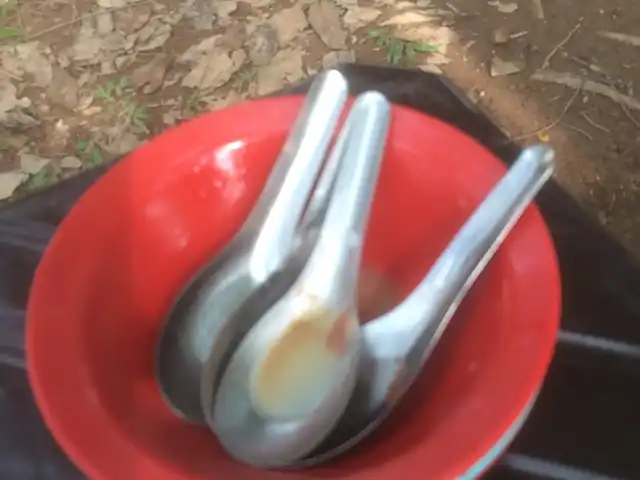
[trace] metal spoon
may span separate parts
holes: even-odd
[[[390,117],[390,105],[382,95],[376,92],[366,92],[357,98],[347,121],[345,150],[331,200],[320,233],[318,242],[300,276],[293,286],[256,324],[238,346],[221,378],[210,418],[210,425],[223,446],[231,456],[254,466],[267,467],[285,466],[308,453],[330,433],[347,405],[356,380],[360,355],[359,326],[355,304],[356,287],[362,246],[373,194],[379,173]]]
[[[347,81],[340,72],[333,70],[321,75],[313,84],[281,153],[255,206],[239,232],[218,257],[202,271],[198,273],[180,296],[168,316],[158,345],[157,376],[166,404],[179,416],[194,423],[205,424],[200,402],[200,376],[212,342],[224,321],[249,295],[254,289],[266,281],[282,264],[292,248],[299,221],[324,158],[348,94]],[[330,185],[333,179],[329,170],[323,182]],[[321,206],[324,201],[321,197],[313,203]]]
[[[552,173],[554,152],[548,147],[539,145],[525,149],[507,173],[498,183],[457,234],[416,289],[395,309],[362,327],[363,352],[358,381],[349,404],[336,429],[312,452],[298,462],[292,462],[291,467],[305,467],[322,463],[347,451],[376,429],[389,414],[418,376],[464,297],[522,214]]]
[[[290,254],[279,269],[273,272],[269,279],[256,287],[233,313],[218,322],[219,326],[211,342],[209,355],[204,363],[202,370],[200,390],[201,394],[201,404],[207,424],[212,425],[213,406],[221,375],[238,345],[255,324],[293,285],[302,272],[310,257],[319,235],[319,231],[324,218],[340,164],[344,156],[347,141],[350,137],[348,132],[354,119],[353,114],[345,122],[335,145],[326,162],[298,229],[299,234],[295,239]]]

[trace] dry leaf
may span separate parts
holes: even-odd
[[[322,60],[322,64],[324,69],[329,69],[334,68],[342,64],[354,63],[356,59],[355,52],[351,50],[352,51],[333,51],[328,53],[323,56]]]
[[[270,18],[268,22],[276,32],[279,44],[282,47],[288,47],[297,36],[309,26],[307,19],[302,8],[298,5],[297,5],[290,8],[281,10]]]
[[[149,51],[163,46],[169,39],[172,33],[172,29],[171,25],[162,22],[158,20],[152,20],[142,28],[138,34],[137,42],[136,46],[138,51]]]
[[[346,27],[352,31],[359,29],[368,25],[375,21],[382,13],[380,10],[367,7],[360,7],[356,6],[349,9],[344,15],[343,20]]]
[[[4,71],[13,77],[22,79],[25,74],[29,74],[33,79],[36,85],[40,87],[45,87],[50,83],[52,75],[52,62],[51,49],[40,41],[33,41],[0,49],[0,63]]]
[[[347,33],[343,28],[341,18],[342,14],[336,4],[329,0],[317,0],[310,6],[307,14],[309,23],[319,36],[325,45],[331,49],[339,50],[347,47],[346,38],[347,40]]]
[[[82,168],[83,164],[81,160],[77,157],[73,156],[69,156],[62,158],[59,163],[60,163],[60,167],[64,169],[78,169]]]
[[[18,187],[25,181],[28,179],[28,175],[21,171],[12,171],[8,172],[0,172],[0,200],[4,200],[10,198]]]
[[[197,44],[190,47],[178,58],[178,62],[186,63],[190,63],[199,61],[201,57],[207,55],[214,50],[215,46],[221,43],[222,35],[215,35],[204,39]]]
[[[121,8],[125,6],[130,3],[132,3],[131,0],[97,0],[98,7],[99,6],[103,8]]]
[[[53,66],[53,72],[52,79],[47,89],[47,96],[52,103],[59,105],[71,110],[76,108],[78,104],[78,96],[79,88],[76,80],[64,70],[57,66]]]
[[[269,64],[269,63],[278,51],[278,36],[276,30],[271,26],[267,24],[263,24],[256,28],[248,41],[248,45],[249,57],[252,63],[257,66],[264,66]]]
[[[29,114],[23,111],[31,107],[31,100],[27,97],[18,97],[17,89],[9,79],[5,77],[0,77],[0,124],[6,127],[11,128],[25,126],[33,126],[38,124],[39,122]]]
[[[165,75],[170,62],[169,56],[165,54],[158,54],[150,62],[135,69],[131,76],[132,83],[134,87],[143,89],[143,93],[148,94],[154,93],[162,87]]]
[[[511,13],[515,12],[518,8],[518,4],[516,3],[504,3],[500,1],[489,1],[488,4],[495,7],[502,13]]]
[[[236,72],[241,68],[246,58],[246,53],[241,48],[232,52],[220,51],[214,51],[208,55],[201,57],[192,70],[185,77],[182,82],[182,86],[204,90],[215,89],[225,84],[231,77]]]
[[[20,169],[25,173],[30,175],[34,175],[41,171],[44,168],[51,163],[51,159],[42,157],[22,151],[18,154],[20,165]]]
[[[275,91],[280,90],[283,86],[297,82],[301,80],[305,77],[302,60],[304,54],[301,50],[288,49],[279,51],[269,65],[258,69],[256,79],[256,84],[253,89],[253,94],[259,96],[266,95]]]

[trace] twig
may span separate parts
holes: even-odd
[[[590,140],[593,140],[593,137],[587,132],[579,128],[569,124],[564,124],[565,126],[566,127],[584,136]]]
[[[544,69],[548,68],[550,66],[550,62],[553,56],[567,43],[580,27],[584,18],[581,17],[573,28],[563,40],[553,48],[550,52],[545,58],[541,68]]]
[[[549,70],[538,70],[531,75],[530,79],[536,81],[548,83],[552,83],[576,89],[580,88],[584,91],[608,97],[615,102],[631,110],[635,110],[640,111],[640,101],[632,97],[622,94],[615,89],[601,83],[586,79],[574,74]]]
[[[27,36],[27,40],[32,40],[60,29],[65,28],[90,18],[99,16],[105,13],[110,13],[130,8],[151,1],[149,0],[141,0],[118,7],[114,7],[109,9],[104,9],[86,14],[58,24]]]
[[[606,31],[599,31],[598,34],[601,37],[611,40],[626,44],[632,46],[640,47],[640,36],[634,36],[616,32]]]
[[[536,136],[545,132],[551,129],[560,123],[563,119],[579,94],[581,90],[579,85],[569,100],[566,104],[561,114],[553,121],[547,125],[535,131],[512,138],[515,140],[521,140],[532,136]]]
[[[596,128],[608,133],[612,132],[607,128],[599,124],[594,121],[584,112],[582,112],[581,115],[586,121]]]

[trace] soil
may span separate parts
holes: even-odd
[[[602,223],[630,249],[640,255],[640,107],[633,87],[640,84],[640,37],[632,37],[640,22],[640,8],[627,1],[523,0],[244,0],[0,0],[0,197],[7,202],[127,152],[158,133],[200,113],[270,93],[340,62],[394,64],[447,75],[481,105],[509,136],[520,143],[548,142],[558,151],[557,179]],[[542,69],[577,75],[577,87],[532,80],[532,75]],[[609,89],[611,98],[591,92],[584,80],[594,81]],[[625,34],[624,41],[608,38],[602,32]]]

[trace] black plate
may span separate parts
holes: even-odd
[[[550,228],[558,251],[563,283],[563,318],[557,351],[547,379],[531,416],[507,453],[486,476],[492,479],[540,478],[577,480],[640,479],[640,363],[640,269],[628,252],[583,211],[575,201],[552,181],[538,197],[538,203]],[[24,310],[33,273],[51,234],[78,197],[105,171],[106,167],[85,174],[18,202],[0,209],[0,479],[76,480],[83,477],[58,448],[46,429],[34,404],[27,381],[24,362]],[[342,69],[348,77],[354,94],[370,89],[381,91],[393,101],[438,117],[473,136],[509,164],[520,151],[490,120],[443,78],[416,71],[362,66],[347,66]],[[306,82],[282,93],[305,92],[310,82]]]

